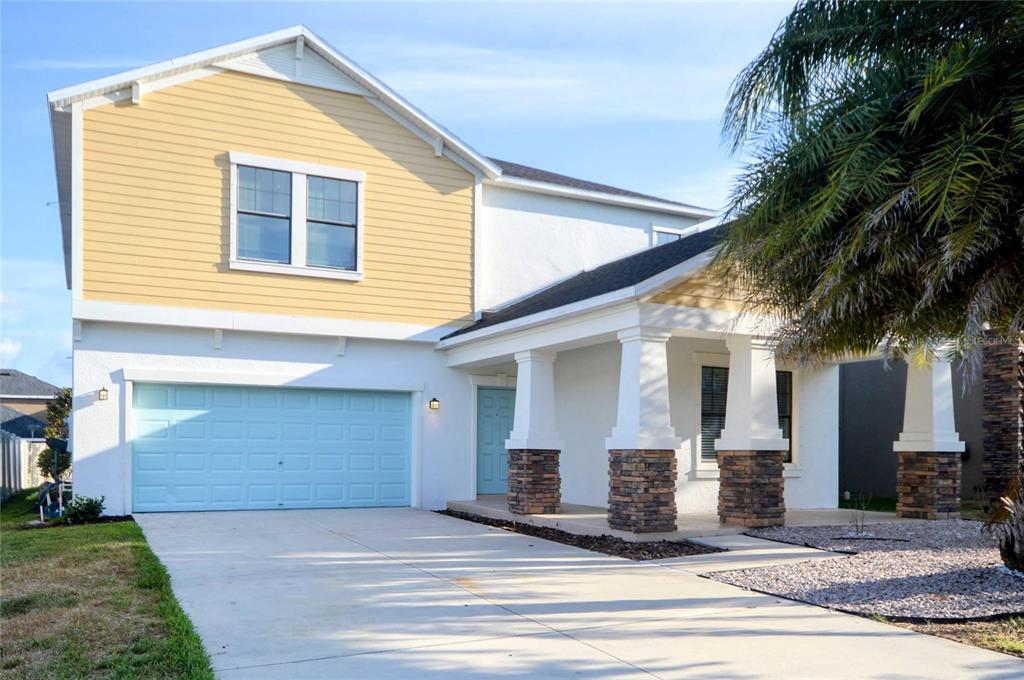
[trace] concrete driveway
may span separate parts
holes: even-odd
[[[1020,660],[862,619],[745,591],[696,576],[682,562],[634,563],[413,509],[357,509],[136,515],[153,549],[170,571],[175,591],[202,637],[222,678],[474,678],[478,677],[591,678],[1024,678],[1024,664]]]

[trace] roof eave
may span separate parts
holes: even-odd
[[[61,109],[73,102],[123,89],[138,81],[143,82],[180,72],[212,65],[252,52],[292,41],[300,37],[335,65],[382,101],[397,110],[430,135],[440,138],[453,152],[462,157],[487,178],[496,178],[502,173],[498,167],[451,132],[436,122],[350,59],[338,52],[315,33],[302,24],[278,31],[145,66],[73,86],[48,92],[47,99],[51,109]]]
[[[197,68],[253,51],[284,43],[305,34],[306,29],[300,24],[285,29],[174,58],[90,81],[49,92],[47,98],[51,107],[60,108],[79,100],[113,91],[128,86],[133,82],[162,76],[174,71]]]
[[[580,314],[597,310],[632,299],[648,298],[680,279],[707,265],[717,252],[717,248],[711,248],[672,266],[635,284],[589,298],[519,317],[442,340],[437,345],[437,349],[447,349],[474,341],[481,340],[506,333],[522,330]]]
[[[584,200],[669,214],[698,219],[706,219],[716,215],[717,211],[709,209],[650,199],[644,199],[616,194],[581,189],[557,184],[502,175],[498,177],[488,178],[488,183],[496,186]]]

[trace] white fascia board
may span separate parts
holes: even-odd
[[[414,106],[354,62],[337,51],[321,38],[304,26],[298,25],[278,31],[157,63],[48,93],[47,97],[51,108],[61,108],[75,101],[106,94],[126,88],[130,91],[133,82],[138,81],[143,84],[149,80],[210,66],[256,51],[302,38],[306,48],[313,48],[328,61],[367,90],[420,128],[428,132],[431,138],[442,137],[445,146],[453,149],[487,177],[497,177],[501,170],[492,162]]]
[[[233,385],[286,388],[322,388],[406,392],[424,391],[424,383],[395,382],[385,379],[369,382],[351,381],[339,386],[337,377],[322,378],[317,370],[311,372],[307,370],[285,373],[245,372],[160,369],[127,367],[121,370],[123,380],[132,382],[202,384],[207,385]]]
[[[375,339],[384,340],[435,343],[443,336],[455,330],[455,326],[432,326],[394,322],[338,319],[323,317],[296,316],[235,311],[177,307],[87,300],[72,300],[72,316],[74,320],[188,328],[231,330],[243,332]]]
[[[53,400],[56,394],[42,395],[6,394],[0,394],[0,398],[15,400]]]
[[[71,105],[71,131],[70,206],[71,283],[72,301],[83,298],[84,282],[84,240],[83,236],[84,192],[84,120],[81,102],[76,102]]]
[[[706,266],[715,256],[717,249],[713,249],[703,252],[689,259],[679,263],[648,279],[639,283],[635,287],[637,296],[651,296],[677,283],[680,279],[692,274]]]
[[[719,338],[731,334],[750,335],[760,337],[770,337],[780,320],[770,317],[738,312],[642,302],[640,306],[640,325],[671,329],[675,335],[687,335],[698,337]]]
[[[439,349],[447,349],[460,345],[550,322],[559,319],[591,311],[649,294],[653,291],[705,265],[712,255],[707,251],[676,265],[635,285],[558,307],[510,320],[509,321],[441,341],[438,346]],[[516,300],[525,299],[560,282],[560,281],[541,288]],[[508,306],[516,301],[512,301],[503,306]]]
[[[488,177],[487,183],[499,187],[526,191],[632,208],[699,219],[714,217],[717,211],[691,206],[685,206],[667,202],[580,189],[555,184],[505,176]]]
[[[299,27],[307,42],[307,46],[311,42],[319,52],[357,82],[383,101],[396,108],[418,125],[431,132],[433,137],[441,137],[446,145],[454,148],[488,177],[496,177],[501,174],[498,166],[464,142],[451,132],[433,120],[382,82],[370,74],[352,60],[337,51],[324,40],[303,25]]]
[[[882,360],[885,358],[882,353],[881,346],[869,353],[865,354],[854,354],[850,353],[837,357],[833,363],[840,364],[851,364]]]
[[[49,120],[51,133],[50,138],[53,152],[55,185],[58,195],[58,213],[61,229],[63,257],[67,290],[72,290],[71,246],[71,231],[70,218],[64,218],[64,206],[60,204],[60,193],[61,175],[60,170],[62,165],[56,136],[55,121],[55,115],[69,115],[51,108],[49,112]],[[68,153],[67,148],[63,152]]]
[[[526,328],[467,344],[451,347],[446,350],[447,366],[452,367],[461,367],[507,359],[518,352],[538,349],[554,351],[561,351],[614,340],[618,331],[637,326],[640,322],[638,305],[635,300],[629,299],[614,305],[595,309],[538,326]]]
[[[215,62],[224,60],[293,40],[303,34],[303,26],[295,26],[210,49],[200,51],[65,88],[49,92],[47,96],[50,106],[61,107],[74,100],[89,97],[124,88],[130,85],[132,81],[144,81],[176,72],[211,65]]]
[[[635,298],[634,287],[628,287],[569,304],[532,314],[443,340],[438,344],[438,349],[447,349],[497,336],[501,336],[518,331],[607,307]]]

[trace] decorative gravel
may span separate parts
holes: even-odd
[[[927,620],[940,621],[974,619],[1024,612],[1024,577],[1002,567],[995,538],[982,531],[982,523],[963,520],[944,520],[927,522],[898,522],[870,525],[858,536],[851,526],[786,527],[750,531],[751,536],[828,550],[857,553],[844,558],[817,560],[710,574],[711,578],[734,585],[847,612],[867,615],[875,614],[899,620]]]

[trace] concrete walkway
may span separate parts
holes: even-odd
[[[219,677],[234,679],[291,678],[481,678],[485,677],[592,678],[1019,678],[1024,674],[1024,661],[858,618],[753,593],[702,578],[684,564],[636,563],[408,508],[366,510],[267,511],[136,516],[152,547],[171,573],[174,590],[205,641]]]
[[[495,519],[525,523],[543,527],[554,528],[581,535],[611,535],[629,541],[673,540],[742,534],[746,528],[721,525],[717,513],[684,513],[677,516],[677,531],[643,534],[613,529],[607,523],[607,508],[566,503],[562,503],[560,513],[544,514],[514,515],[508,509],[507,495],[481,495],[472,500],[449,501],[447,505],[449,510],[478,515]],[[815,509],[786,510],[785,523],[789,526],[849,525],[856,514],[859,520],[867,524],[895,522],[919,522],[924,520],[898,518],[895,513],[873,512],[855,513],[848,509],[827,508]]]

